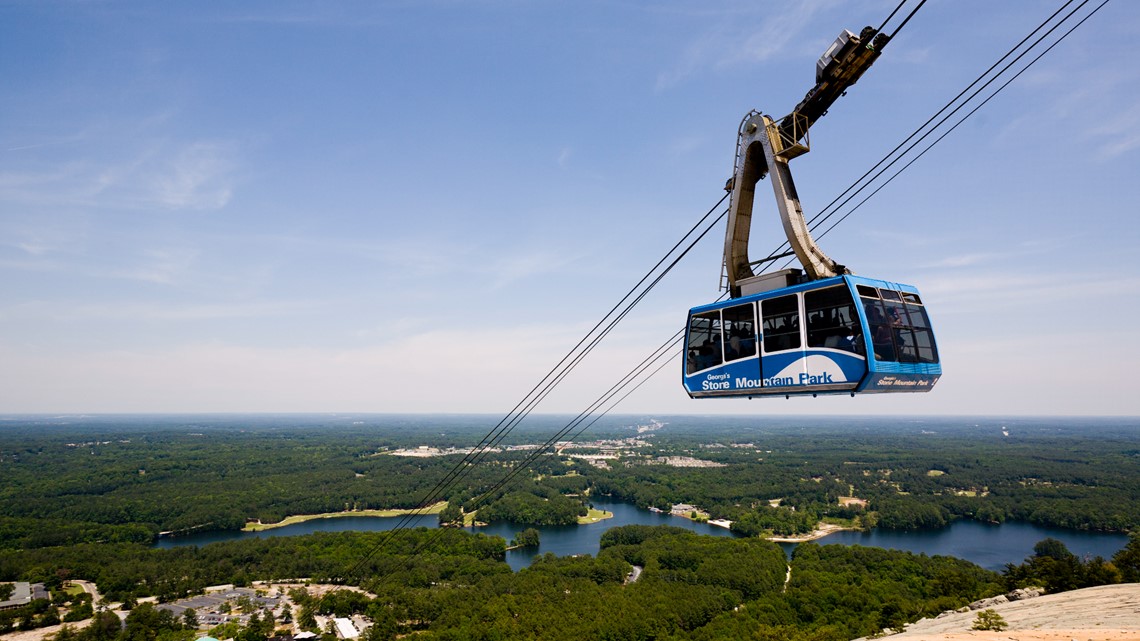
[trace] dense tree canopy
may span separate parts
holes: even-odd
[[[488,452],[435,498],[449,501],[447,519],[457,519],[456,510],[479,511],[481,520],[509,520],[521,523],[572,523],[591,495],[605,494],[643,506],[667,509],[675,503],[692,503],[716,518],[732,519],[739,533],[796,533],[810,530],[817,519],[836,518],[864,527],[937,528],[958,517],[993,522],[1013,520],[1080,529],[1123,531],[1140,526],[1140,454],[1129,434],[1108,429],[1087,433],[1044,428],[1026,437],[997,437],[960,425],[942,431],[887,428],[770,429],[726,419],[724,427],[679,424],[633,442],[609,469],[598,469],[569,457],[573,449],[539,458],[504,488],[498,482],[532,451]],[[412,430],[402,417],[383,417],[360,427],[330,426],[319,419],[238,418],[197,418],[190,422],[94,419],[82,424],[45,427],[33,421],[10,421],[0,433],[0,461],[6,481],[0,489],[0,548],[35,548],[89,541],[116,543],[152,541],[158,532],[240,528],[249,520],[275,522],[286,516],[371,508],[417,507],[454,470],[460,454],[429,457],[392,455],[399,448],[422,446],[465,448],[475,445],[484,432],[477,420],[434,418],[446,430]],[[657,458],[683,455],[721,467],[670,467]],[[844,496],[858,497],[868,504],[839,505]],[[522,443],[535,436],[523,429],[511,438]]]

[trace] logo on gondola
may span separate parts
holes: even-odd
[[[883,376],[875,382],[876,386],[924,387],[928,387],[934,384],[932,380],[925,378],[898,378],[894,376]]]
[[[744,376],[733,376],[726,372],[706,374],[700,385],[702,391],[720,391],[743,390],[759,388],[802,387],[848,382],[848,378],[839,364],[826,356],[813,354],[804,358],[800,358],[787,365],[776,375],[765,378],[755,378]]]
[[[726,372],[721,374],[711,374],[707,375],[706,380],[702,381],[702,391],[725,390],[731,389],[730,375]]]
[[[847,377],[841,367],[832,359],[822,355],[814,354],[793,362],[787,366],[773,377],[764,379],[763,386],[768,387],[783,387],[821,385],[836,383],[847,382]]]

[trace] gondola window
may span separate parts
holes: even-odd
[[[799,316],[798,296],[793,294],[762,301],[761,306],[763,321],[763,345],[765,353],[769,353],[791,349],[797,349],[801,347]]]
[[[727,308],[723,310],[723,342],[725,353],[725,360],[730,361],[755,356],[756,350],[755,314],[753,304],[750,303]]]
[[[690,374],[712,367],[720,365],[722,361],[721,328],[720,311],[715,311],[693,315],[690,321],[689,334],[687,346],[687,360],[686,371]]]

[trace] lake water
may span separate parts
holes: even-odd
[[[1006,563],[1020,563],[1033,552],[1033,546],[1042,539],[1052,537],[1065,543],[1069,550],[1080,557],[1101,556],[1108,559],[1128,542],[1125,534],[1091,533],[1019,523],[992,525],[960,520],[941,530],[905,531],[874,530],[868,533],[849,531],[838,532],[816,541],[821,544],[854,544],[963,558],[988,569],[1000,571]],[[614,517],[591,525],[538,527],[542,537],[539,548],[507,551],[506,561],[516,571],[529,565],[535,555],[549,552],[561,556],[599,553],[600,536],[609,528],[624,525],[671,525],[714,536],[736,536],[726,529],[637,508],[625,503],[598,497],[591,500],[594,507],[615,513]],[[260,532],[208,532],[158,540],[155,547],[166,548],[188,545],[199,545],[251,537],[293,536],[316,532],[359,531],[383,531],[395,528],[403,517],[339,517],[312,520]],[[468,530],[511,539],[527,525],[496,523],[489,526]],[[435,515],[423,515],[410,520],[409,527],[436,527],[438,520]],[[780,544],[789,554],[796,544]]]

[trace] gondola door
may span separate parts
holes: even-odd
[[[764,386],[776,388],[794,388],[801,384],[801,379],[805,371],[803,355],[803,343],[801,337],[799,296],[795,293],[767,299],[760,302],[761,321],[762,370],[764,374]]]
[[[727,371],[731,373],[734,389],[744,391],[750,388],[761,388],[763,379],[758,349],[755,303],[750,302],[725,308],[721,310],[724,356]]]

